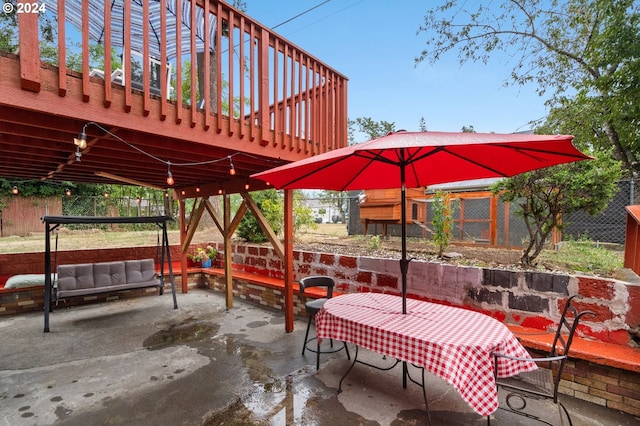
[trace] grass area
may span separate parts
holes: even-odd
[[[157,231],[129,231],[125,232],[111,231],[104,231],[96,229],[77,231],[62,229],[58,236],[58,250],[68,250],[146,246],[154,246],[161,242],[162,234]],[[12,236],[0,238],[0,253],[6,254],[10,253],[43,252],[45,247],[45,233],[21,237]],[[194,236],[193,243],[204,243],[217,240],[220,234],[212,229],[198,230]],[[178,230],[169,230],[168,235],[170,245],[179,244],[180,239]],[[52,234],[52,250],[55,246],[55,235]]]
[[[556,264],[563,265],[566,269],[578,272],[609,276],[614,275],[616,271],[623,268],[624,260],[624,252],[617,250],[613,250],[597,244],[588,240],[582,240],[578,241],[565,241],[561,243],[559,249],[555,251],[549,250],[543,251],[539,258],[539,262],[548,262]]]

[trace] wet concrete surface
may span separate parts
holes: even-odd
[[[191,288],[188,294],[178,294],[179,309],[174,311],[170,294],[53,311],[51,318],[51,333],[43,333],[43,315],[39,313],[0,317],[0,425],[307,425],[423,425],[426,419],[421,389],[411,383],[403,390],[400,367],[384,372],[358,364],[344,381],[342,394],[337,392],[340,379],[350,364],[344,351],[322,356],[320,372],[315,370],[315,353],[301,354],[306,321],[297,319],[294,333],[284,332],[284,318],[282,313],[235,300],[233,310],[225,310],[223,295]],[[436,425],[485,425],[487,420],[474,413],[451,387],[440,379],[427,373],[427,392],[432,422]],[[575,425],[639,425],[640,419],[582,401],[564,397]],[[499,409],[491,420],[494,425],[536,424],[527,419],[511,417]],[[390,363],[378,354],[361,351],[361,358],[378,366]],[[547,414],[555,414],[553,407],[542,405],[535,410]]]

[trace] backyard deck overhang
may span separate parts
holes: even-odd
[[[135,60],[131,44],[144,46],[140,56],[143,65],[160,64],[170,70],[166,81],[152,81],[152,71],[141,71],[137,86],[133,74],[122,81],[106,81],[94,73],[95,67],[105,68],[104,76],[118,67],[107,54],[96,63],[89,50],[96,42],[90,38],[90,25],[109,25],[112,16],[101,16],[80,29],[82,70],[74,69],[66,60],[71,48],[69,42],[69,23],[59,16],[57,27],[58,58],[53,65],[41,59],[38,15],[18,15],[18,48],[13,52],[0,52],[0,176],[16,183],[27,180],[93,183],[121,183],[175,190],[176,197],[183,198],[264,189],[267,185],[248,176],[258,172],[346,145],[346,77],[226,3],[214,1],[177,2],[175,7],[192,5],[203,18],[197,23],[214,28],[202,46],[211,53],[207,56],[173,33],[163,33],[165,45],[185,54],[169,58],[166,53],[155,59],[149,50],[150,34],[127,35],[123,48],[104,40],[104,52],[120,49],[123,66]],[[83,130],[87,135],[87,147],[78,151],[73,141]],[[172,15],[166,10],[161,13],[159,20],[170,19]],[[72,2],[58,2],[66,7],[68,21]],[[169,170],[175,181],[174,186],[166,183]],[[221,21],[223,30],[214,26]]]

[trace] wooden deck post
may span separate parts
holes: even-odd
[[[181,283],[182,293],[188,293],[188,274],[186,273],[187,267],[185,248],[185,242],[187,237],[186,232],[186,221],[185,202],[183,198],[179,198],[179,210],[180,216],[179,220],[180,230],[181,263]]]
[[[225,277],[225,283],[226,305],[227,309],[233,308],[233,286],[232,263],[232,249],[231,240],[233,233],[231,226],[231,199],[229,194],[225,194],[223,199],[224,205],[223,209],[224,245],[224,249],[225,259],[224,263]]]
[[[294,329],[293,294],[293,279],[294,275],[293,270],[293,198],[293,190],[289,189],[284,191],[284,251],[285,307],[285,326],[286,332],[292,332]]]

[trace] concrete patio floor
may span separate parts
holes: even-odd
[[[174,311],[170,291],[159,297],[146,297],[68,309],[58,308],[50,316],[51,333],[43,333],[43,313],[0,317],[0,425],[296,425],[426,425],[423,397],[420,388],[410,382],[407,389],[402,388],[400,367],[384,373],[358,364],[345,380],[342,393],[337,393],[339,380],[350,364],[343,351],[322,356],[320,371],[315,370],[315,353],[300,354],[306,322],[298,319],[294,333],[284,333],[284,316],[280,313],[235,300],[233,310],[225,310],[223,295],[200,289],[190,289],[189,294],[178,294],[179,309]],[[484,425],[487,421],[473,412],[449,384],[427,373],[427,391],[432,421],[436,425]],[[564,396],[575,425],[639,425],[639,418]],[[523,425],[536,423],[521,417],[514,418],[499,409],[491,420],[494,425]],[[366,360],[377,365],[383,362],[380,355],[363,351]],[[553,412],[545,405],[536,409],[547,414]]]

